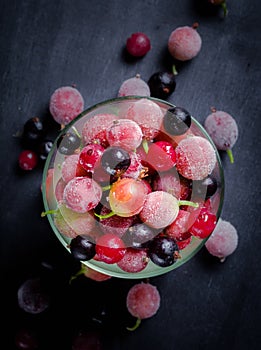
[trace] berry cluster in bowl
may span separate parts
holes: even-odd
[[[149,97],[120,97],[99,104],[83,112],[63,129],[55,142],[46,162],[43,180],[43,192],[45,211],[56,235],[73,256],[94,270],[113,276],[127,278],[142,278],[155,276],[174,269],[190,259],[204,244],[216,226],[222,208],[224,184],[222,167],[216,148],[203,127],[182,107],[174,106],[165,101]]]

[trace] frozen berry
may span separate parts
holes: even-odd
[[[22,169],[27,171],[32,170],[36,167],[38,162],[38,158],[36,153],[30,150],[23,150],[20,154],[18,159],[19,167]]]
[[[207,249],[210,254],[219,258],[223,262],[227,256],[231,255],[236,249],[238,245],[238,234],[236,229],[230,222],[220,219],[219,220],[214,230],[211,235],[208,239],[205,245]]]
[[[125,253],[123,257],[117,264],[118,267],[122,270],[129,273],[136,273],[141,271],[145,269],[149,261],[149,259],[147,256],[147,252],[144,250],[139,250],[131,248],[127,248]]]
[[[176,28],[170,35],[168,41],[168,49],[171,55],[176,59],[181,61],[185,61],[190,60],[196,56],[199,52],[202,44],[202,40],[196,29],[197,27],[197,23],[192,27],[184,26]]]
[[[174,91],[176,87],[176,82],[174,73],[161,71],[155,73],[149,78],[148,83],[150,90],[152,98],[153,97],[164,99],[167,99]]]
[[[135,57],[141,57],[145,55],[151,48],[151,45],[150,40],[146,34],[139,32],[135,33],[134,33],[127,39],[126,44],[126,48],[129,54]]]
[[[118,94],[119,97],[126,96],[134,95],[139,96],[150,96],[150,89],[147,83],[142,79],[141,78],[139,74],[135,75],[137,76],[128,79],[123,82],[119,89]]]
[[[51,95],[49,105],[50,112],[56,122],[62,125],[66,125],[74,119],[78,115],[83,111],[84,105],[84,101],[82,96],[80,92],[75,88],[68,86],[64,86],[55,90],[53,94]]]
[[[213,111],[210,115],[208,115],[204,123],[204,127],[212,139],[218,150],[222,150],[226,151],[232,164],[234,162],[234,158],[232,152],[232,148],[235,144],[237,140],[238,136],[238,128],[237,124],[235,120],[231,115],[226,112],[222,111],[216,111],[214,108]]]
[[[161,298],[157,287],[149,283],[145,283],[141,282],[134,285],[129,289],[126,300],[126,305],[129,312],[132,316],[136,317],[138,322],[136,324],[133,328],[127,328],[130,330],[136,329],[142,319],[146,319],[151,317],[155,315],[159,309],[160,305]]]

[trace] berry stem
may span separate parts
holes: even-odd
[[[109,218],[115,215],[116,215],[112,210],[110,213],[103,215],[99,215],[101,214],[94,213],[94,215],[100,219],[104,219]]]
[[[226,151],[228,155],[230,162],[231,163],[233,164],[234,163],[234,159],[233,154],[231,149],[227,149]]]
[[[178,73],[175,65],[173,65],[172,68],[172,72],[174,75],[178,75]]]
[[[108,186],[104,186],[102,187],[102,191],[106,191],[111,189],[111,185],[106,185]]]
[[[57,209],[49,210],[41,213],[41,217],[44,217],[49,214],[56,214],[58,211],[58,207]]]
[[[71,284],[71,282],[79,276],[85,273],[85,269],[83,266],[78,272],[70,277],[69,284]]]
[[[126,327],[127,330],[132,331],[136,330],[139,326],[141,323],[141,319],[139,318],[137,318],[135,325],[132,327]]]
[[[228,13],[227,4],[226,6],[226,1],[225,1],[221,3],[221,6],[223,10],[224,17],[226,17]]]
[[[145,139],[143,139],[142,144],[144,150],[147,155],[148,153],[149,148],[148,145],[148,141]]]
[[[191,206],[196,208],[200,205],[197,203],[185,200],[179,200],[179,206],[180,206],[184,205]]]

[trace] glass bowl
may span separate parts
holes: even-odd
[[[188,202],[181,202],[182,198],[181,191],[178,200],[179,210],[188,211],[194,222],[199,217],[201,208],[207,208],[215,217],[217,222],[221,214],[224,192],[224,176],[221,161],[217,150],[210,137],[202,126],[195,118],[191,117],[191,125],[185,133],[174,136],[165,130],[162,118],[158,129],[156,126],[157,121],[151,114],[149,123],[153,123],[153,132],[142,122],[148,118],[137,120],[130,111],[139,106],[153,105],[162,117],[176,106],[168,102],[159,99],[148,97],[129,96],[116,98],[99,103],[85,110],[60,132],[49,154],[44,168],[42,184],[45,213],[55,234],[66,249],[71,252],[71,241],[77,234],[82,235],[82,227],[85,223],[78,225],[80,231],[70,226],[71,221],[67,219],[68,208],[64,198],[64,189],[68,181],[74,176],[90,178],[98,184],[102,194],[94,208],[89,210],[88,214],[95,223],[90,234],[96,249],[96,242],[100,236],[115,231],[105,225],[101,225],[106,219],[98,216],[101,208],[107,207],[107,214],[111,212],[110,192],[112,184],[125,178],[130,178],[147,185],[146,196],[158,190],[165,191],[174,195],[173,188],[164,187],[165,175],[169,172],[175,172],[180,183],[185,179],[184,183],[179,189],[185,188],[189,194],[187,198],[183,196]],[[96,115],[99,115],[99,122],[95,124],[89,124],[93,130],[99,126],[104,134],[93,142],[102,144],[103,148],[118,147],[117,141],[109,145],[105,135],[111,127],[106,126],[106,118],[100,116],[112,115],[117,119],[130,119],[138,123],[142,131],[142,140],[137,148],[133,151],[128,150],[129,154],[139,155],[143,169],[138,174],[127,176],[125,171],[118,171],[112,175],[106,173],[108,181],[94,171],[88,173],[79,166],[79,154],[88,141],[89,130],[85,125],[86,121],[97,119]],[[201,185],[204,179],[190,179],[185,177],[178,172],[174,164],[170,170],[163,168],[157,168],[161,161],[157,152],[148,150],[154,142],[166,142],[172,145],[173,149],[185,139],[190,139],[195,137],[205,138],[209,142],[214,153],[214,164],[209,172],[211,178],[215,179],[216,187],[213,193],[207,195],[207,187]],[[175,251],[176,256],[173,262],[164,267],[152,261],[150,257],[146,257],[146,267],[140,271],[130,272],[116,263],[108,263],[101,260],[100,256],[95,256],[87,260],[78,259],[91,269],[110,276],[130,279],[147,278],[163,274],[179,267],[192,258],[204,245],[209,236],[204,238],[189,234],[189,244],[184,241],[177,241],[180,252]],[[166,221],[163,227],[154,226],[142,216],[139,210],[134,213],[129,214],[129,218],[118,215],[119,220],[133,221],[129,226],[143,223],[153,229],[155,236],[166,236]],[[66,172],[65,179],[63,171],[65,159],[69,159],[72,153],[78,160],[77,168]],[[76,149],[68,151],[68,133],[74,134],[80,143]],[[129,248],[133,243],[125,239],[130,231],[126,229],[124,234],[117,235],[123,240],[125,246]],[[143,242],[141,249],[147,253],[150,242]],[[101,160],[99,164],[95,169],[101,169]],[[159,205],[158,212],[162,211],[161,206],[163,202]],[[81,131],[85,128],[84,137]],[[61,220],[56,219],[59,213]],[[150,161],[146,158],[150,153]],[[153,166],[149,163],[152,159]],[[200,183],[200,190],[197,189]],[[104,169],[101,174],[105,174]]]

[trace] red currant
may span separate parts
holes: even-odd
[[[35,152],[34,152],[30,150],[25,150],[20,153],[18,161],[19,163],[20,168],[24,170],[33,170],[36,166],[38,162],[38,158]]]
[[[126,48],[129,54],[136,57],[140,57],[145,55],[151,48],[151,45],[150,40],[147,36],[146,34],[139,32],[135,33],[133,33],[127,40],[126,44]]]
[[[189,232],[194,236],[202,239],[206,238],[211,234],[215,227],[217,222],[217,217],[206,208],[204,206],[198,213],[198,210],[197,210],[191,213],[191,217],[196,217],[193,215],[197,215],[197,216],[194,222],[190,228],[189,227]]]
[[[176,154],[172,144],[166,141],[158,141],[150,145],[146,159],[147,162],[153,165],[154,168],[159,171],[166,171],[172,168],[176,163]]]
[[[121,238],[114,234],[109,233],[99,237],[96,243],[96,251],[97,257],[99,260],[104,262],[108,264],[112,264],[118,262],[122,259],[125,254],[126,250],[124,243]]]
[[[101,145],[97,144],[90,144],[86,146],[82,149],[82,150],[79,157],[79,163],[81,167],[87,171],[93,172],[95,167],[99,163],[97,163],[100,159],[104,151],[104,149]]]

